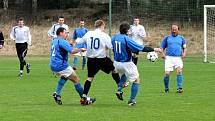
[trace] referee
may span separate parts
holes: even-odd
[[[20,72],[18,76],[21,77],[22,77],[24,68],[25,64],[26,66],[27,73],[30,73],[30,64],[25,62],[25,57],[27,53],[28,47],[28,45],[31,45],[31,36],[29,28],[30,27],[24,26],[24,21],[21,17],[19,20],[18,18],[18,25],[13,27],[10,34],[10,38],[15,41],[16,45],[17,56],[18,56],[20,63]]]

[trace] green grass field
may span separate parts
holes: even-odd
[[[167,94],[163,93],[163,80],[162,82],[164,66],[162,59],[155,63],[148,62],[145,58],[140,58],[138,65],[141,81],[139,92],[136,99],[137,105],[133,107],[129,107],[127,104],[130,94],[130,86],[124,90],[124,101],[118,101],[115,95],[116,86],[110,75],[107,75],[102,72],[98,73],[92,85],[89,95],[97,98],[95,104],[87,106],[80,106],[78,94],[76,93],[72,83],[68,81],[63,90],[62,97],[63,105],[60,106],[55,103],[52,97],[52,94],[55,89],[58,79],[53,76],[49,68],[49,57],[29,57],[28,59],[31,64],[31,71],[30,75],[24,74],[21,80],[17,79],[19,65],[17,57],[0,57],[0,121],[214,121],[215,119],[215,72],[215,64],[203,64],[199,58],[187,58],[184,63],[184,84],[183,82],[184,94],[176,94],[176,76],[175,72],[172,74],[170,82],[170,93]],[[77,73],[81,80],[82,86],[87,76],[87,70],[78,70]]]

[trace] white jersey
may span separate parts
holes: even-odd
[[[103,58],[107,57],[107,51],[108,49],[112,49],[111,39],[109,35],[103,32],[99,29],[95,29],[94,31],[89,31],[84,35],[82,39],[80,39],[77,41],[76,42],[77,44],[86,43],[87,45],[87,51],[86,56],[89,58]]]
[[[10,36],[10,37],[13,41],[14,39],[16,43],[24,43],[27,42],[30,46],[31,44],[31,36],[30,32],[29,27],[25,26],[21,27],[17,26],[14,26],[11,31]]]
[[[49,37],[53,37],[53,38],[57,37],[56,33],[58,28],[62,27],[66,29],[66,31],[70,32],[69,31],[69,29],[68,25],[64,24],[60,25],[61,24],[57,23],[55,24],[49,29],[48,34]]]
[[[130,32],[131,32],[130,35],[131,33],[131,38],[138,43],[138,44],[143,45],[143,40],[146,36],[146,34],[144,26],[140,25],[135,26],[137,25],[131,25]]]

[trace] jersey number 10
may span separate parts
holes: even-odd
[[[98,38],[89,37],[91,38],[91,49],[99,49],[100,43],[100,39]]]

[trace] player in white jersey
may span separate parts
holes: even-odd
[[[52,38],[53,38],[57,37],[56,32],[58,28],[62,27],[66,29],[67,33],[69,33],[69,29],[68,25],[64,24],[65,20],[63,16],[60,16],[58,19],[58,23],[57,23],[53,25],[52,26],[48,31],[48,36]]]
[[[137,42],[137,43],[141,45],[145,44],[143,42],[143,40],[146,36],[146,34],[145,29],[143,25],[140,25],[140,21],[139,18],[134,18],[133,26],[132,24],[130,30],[130,35],[132,39],[133,40]],[[133,53],[132,56],[132,60],[136,66],[137,64],[139,52],[136,53]]]
[[[101,20],[97,20],[94,25],[95,29],[94,31],[89,31],[84,35],[82,39],[80,39],[75,43],[86,43],[87,45],[87,53],[86,55],[88,59],[87,63],[88,71],[88,77],[86,81],[85,80],[84,88],[83,97],[80,102],[81,102],[82,105],[85,105],[87,95],[89,91],[94,77],[99,70],[101,70],[106,73],[108,74],[111,72],[112,72],[112,76],[113,78],[116,82],[118,84],[120,79],[118,73],[115,73],[113,63],[111,59],[106,56],[108,56],[107,53],[108,49],[112,49],[111,39],[109,35],[104,32],[105,26],[105,25],[104,21]]]
[[[24,26],[24,21],[21,17],[18,21],[18,25],[13,27],[10,34],[10,38],[15,41],[16,45],[17,56],[18,56],[20,63],[20,72],[18,76],[21,77],[23,73],[24,68],[25,64],[26,66],[27,73],[30,73],[30,64],[28,63],[26,63],[25,57],[27,53],[28,47],[28,45],[31,45],[31,36],[29,28],[30,27]]]

